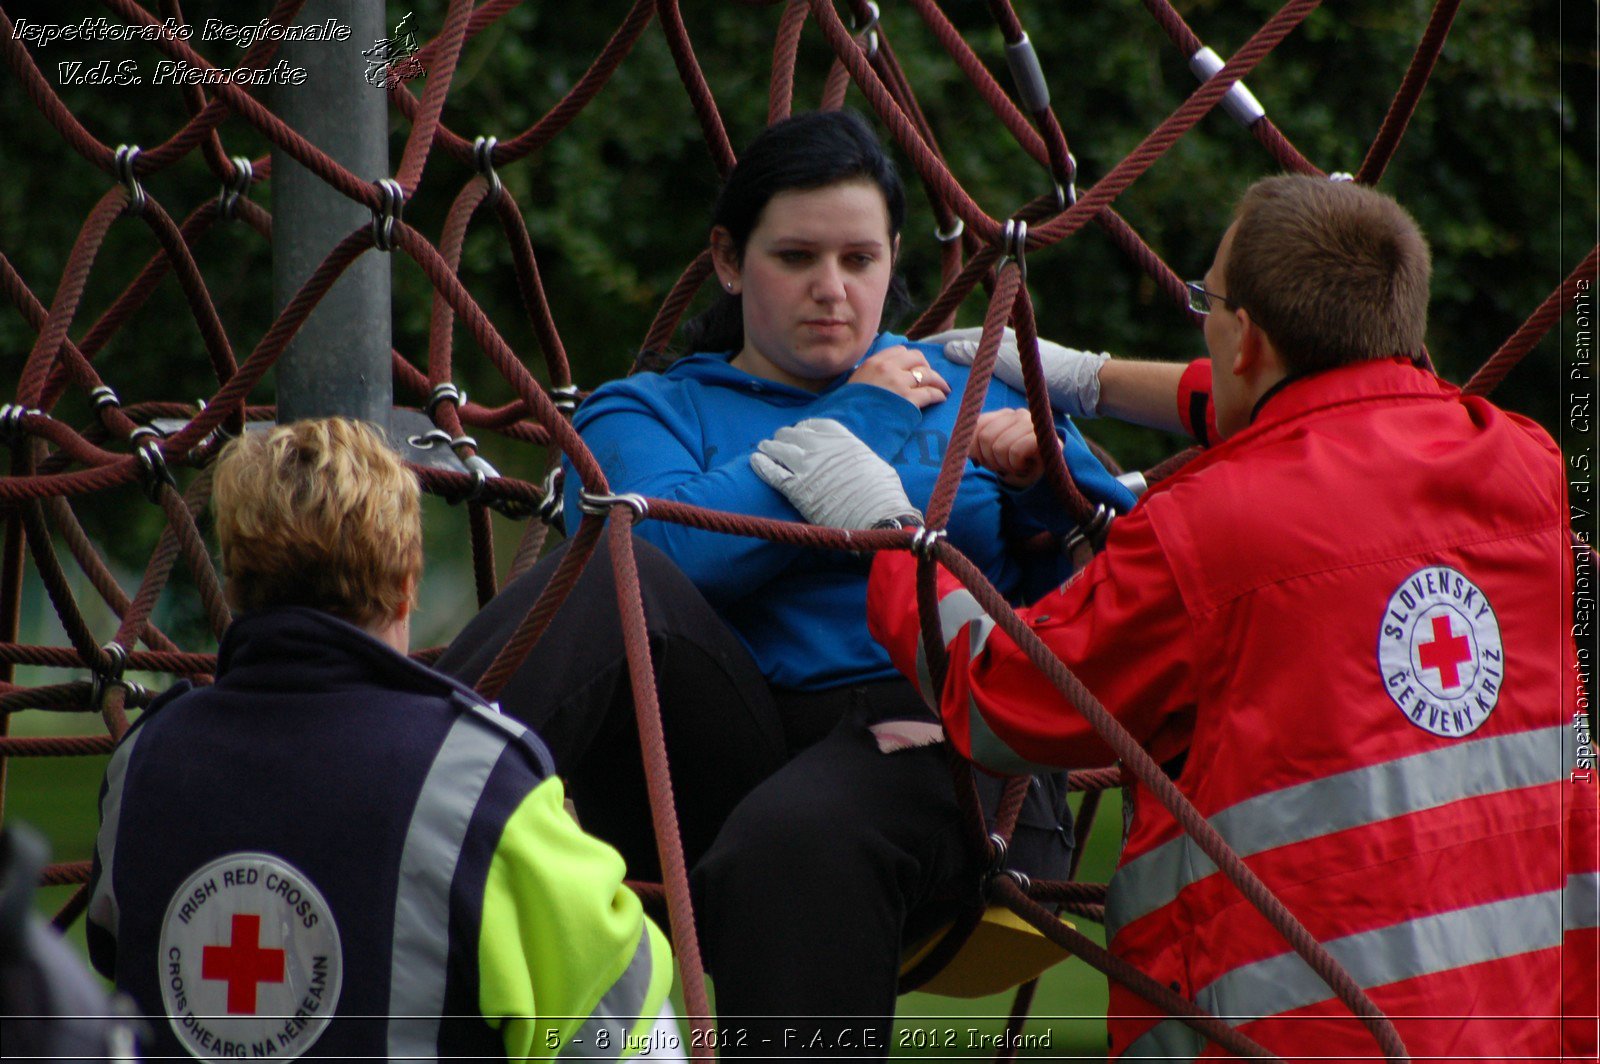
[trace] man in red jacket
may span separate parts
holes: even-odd
[[[1098,409],[1148,423],[1179,422],[1216,444],[1114,521],[1103,552],[1066,584],[1022,612],[1030,627],[1174,778],[1180,790],[1361,984],[1417,1057],[1594,1058],[1600,882],[1595,774],[1576,771],[1572,737],[1586,728],[1570,625],[1572,570],[1561,453],[1537,424],[1460,393],[1421,368],[1430,254],[1414,222],[1393,200],[1357,184],[1296,176],[1265,179],[1246,192],[1204,281],[1190,286],[1211,357],[1187,368],[1104,363]],[[1373,1057],[1378,1047],[1362,1025],[1186,836],[1154,795],[1135,786],[1129,830],[1106,910],[1112,950],[1284,1056]],[[939,613],[949,664],[942,691],[923,690],[941,710],[949,740],[980,764],[1002,774],[1109,764],[1110,747],[943,569]],[[874,633],[909,677],[920,675],[914,558],[889,551],[875,559],[868,598]],[[1219,1050],[1121,987],[1111,988],[1113,1055],[1186,1060]],[[1032,432],[1006,415],[981,422],[973,457],[1021,489],[1040,476]],[[885,481],[862,457],[859,494],[882,498]],[[781,491],[804,498],[804,460],[797,475],[772,477]],[[801,425],[783,442],[803,456],[814,427]],[[906,520],[908,507],[888,498],[879,517]],[[806,517],[825,524],[835,504],[816,504]]]

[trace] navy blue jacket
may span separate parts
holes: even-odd
[[[605,846],[581,834],[560,809],[559,783],[542,742],[455,681],[408,659],[349,624],[313,609],[285,608],[241,616],[224,635],[215,685],[170,691],[126,733],[108,767],[88,924],[91,959],[151,1017],[155,1054],[255,1055],[272,1038],[274,1054],[372,1058],[409,1054],[504,1058],[511,1035],[482,1018],[486,999],[520,1002],[504,1012],[529,1017],[534,992],[480,985],[486,884],[497,867],[494,912],[511,912],[500,938],[514,940],[553,912],[529,880],[561,870],[527,866],[598,859],[636,911],[637,902],[620,884],[621,860]],[[592,906],[618,931],[612,941],[586,927],[589,955],[561,956],[558,967],[593,975],[591,993],[567,1010],[588,1012],[632,970],[630,988],[662,981],[649,977],[656,931],[607,891]],[[521,1032],[522,1043],[546,1051],[575,1034],[584,1016]],[[508,964],[483,969],[502,984],[528,950],[511,950]],[[560,846],[528,861],[534,842],[552,837],[551,823]],[[545,933],[543,943],[567,942],[565,928]],[[297,966],[294,941],[316,957]],[[531,812],[535,794],[558,815]],[[562,898],[567,923],[581,908]],[[647,1011],[642,990],[631,1010]],[[519,842],[507,823],[526,827]]]

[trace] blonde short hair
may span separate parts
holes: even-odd
[[[315,608],[362,626],[394,620],[406,611],[422,569],[419,484],[377,432],[363,423],[341,418],[301,420],[261,434],[248,434],[229,443],[215,464],[213,504],[229,596],[235,608],[244,611],[295,605]]]

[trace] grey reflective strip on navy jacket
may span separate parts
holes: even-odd
[[[564,1058],[600,1058],[615,1060],[625,1055],[626,1039],[642,1019],[654,1019],[644,1016],[644,1007],[653,975],[653,958],[650,938],[647,927],[641,930],[640,940],[627,968],[617,979],[582,1025],[570,1036],[560,1055]]]
[[[113,888],[113,866],[127,770],[134,748],[142,731],[135,726],[119,745],[108,764],[106,772],[106,791],[101,810],[101,826],[96,839],[96,852],[100,866],[100,874],[87,908],[87,919],[104,928],[114,937],[118,936],[120,914]]]
[[[458,715],[436,754],[415,805],[402,851],[395,905],[390,987],[388,1046],[390,1059],[436,1059],[440,1021],[444,1007],[449,956],[450,890],[470,821],[500,755],[524,729],[487,709],[474,706]]]

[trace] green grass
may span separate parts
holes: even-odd
[[[11,759],[6,766],[5,821],[22,820],[32,824],[50,840],[53,861],[87,860],[92,854],[97,817],[96,802],[106,757]],[[1051,1035],[1049,1048],[1023,1049],[1019,1055],[1060,1059],[1104,1060],[1106,1048],[1105,1014],[1107,998],[1106,979],[1082,961],[1072,957],[1043,975],[1025,1032]],[[971,1047],[970,1029],[992,1036],[1003,1030],[1012,1000],[1010,993],[972,1000],[913,993],[900,999],[893,1055],[902,1059],[991,1059],[994,1049]],[[1106,794],[1079,876],[1104,882],[1114,864],[1121,822],[1119,795]],[[58,714],[22,713],[13,722],[13,734],[57,734],[98,730],[99,720]],[[76,887],[42,888],[36,896],[36,908],[48,918],[68,901]],[[69,932],[68,939],[83,951],[83,920],[79,918]],[[1087,921],[1073,921],[1090,937],[1103,943],[1101,928]],[[682,1013],[681,988],[674,987],[675,1004]]]

